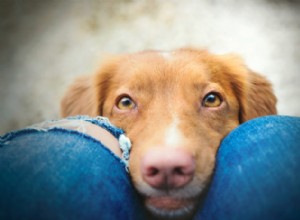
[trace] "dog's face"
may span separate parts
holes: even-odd
[[[94,77],[90,86],[86,87],[86,93],[90,98],[82,98],[89,101],[90,109],[73,112],[66,100],[64,108],[68,113],[63,115],[86,113],[93,115],[102,115],[108,117],[113,124],[124,129],[132,142],[129,165],[130,174],[136,188],[144,197],[147,208],[155,215],[163,217],[183,217],[192,213],[203,190],[209,181],[214,168],[216,153],[221,141],[227,134],[241,123],[253,117],[276,113],[275,105],[276,101],[269,84],[264,78],[248,70],[239,59],[233,56],[215,56],[203,51],[190,50],[186,49],[165,53],[151,51],[114,58],[107,62]]]

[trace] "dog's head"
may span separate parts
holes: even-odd
[[[261,76],[249,70],[238,57],[231,55],[217,56],[204,51],[189,49],[182,49],[170,52],[147,51],[135,54],[114,57],[105,62],[98,73],[91,77],[82,78],[75,82],[66,95],[62,103],[62,112],[63,116],[78,114],[101,115],[108,117],[113,124],[124,129],[132,142],[132,150],[130,156],[129,167],[133,182],[137,190],[144,196],[146,205],[153,214],[160,216],[182,216],[189,215],[194,209],[198,199],[211,177],[214,167],[216,153],[221,141],[227,134],[241,123],[255,117],[271,114],[276,114],[276,99],[272,92],[271,85]]]

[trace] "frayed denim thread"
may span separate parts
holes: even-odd
[[[129,138],[123,134],[121,134],[119,138],[119,142],[122,153],[123,162],[124,162],[126,167],[126,171],[129,172],[129,156],[131,155],[129,155],[131,147],[131,143]]]
[[[100,116],[98,116],[94,118],[89,116],[83,115],[79,115],[77,116],[71,116],[64,119],[56,120],[51,120],[40,123],[38,123],[28,127],[29,128],[33,128],[38,129],[42,131],[43,130],[47,131],[49,128],[56,127],[61,127],[59,126],[51,126],[45,129],[41,128],[45,125],[52,123],[58,122],[64,120],[76,120],[80,121],[81,120],[92,123],[93,124],[103,128],[110,132],[112,135],[118,139],[121,134],[125,134],[123,130],[112,125],[108,118]]]
[[[56,128],[51,128],[44,132],[53,132],[51,131],[79,135],[87,140],[92,141],[92,142],[97,144],[111,154],[116,159],[124,165],[126,166],[126,164],[121,158],[117,156],[110,150],[101,143],[103,142],[101,142],[89,135],[73,130],[69,130],[61,128],[55,127]],[[0,147],[4,147],[14,138],[18,136],[24,135],[32,133],[37,133],[41,131],[31,128],[26,128],[28,129],[19,130],[9,133],[9,134],[2,137],[0,137]]]
[[[82,120],[86,121],[104,128],[107,130],[117,138],[122,134],[124,134],[124,132],[122,129],[118,128],[111,124],[111,123],[108,118],[100,116],[98,116],[94,118],[84,115],[80,115],[76,116],[73,116],[65,118],[68,119]]]

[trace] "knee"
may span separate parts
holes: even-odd
[[[284,151],[290,147],[290,152],[299,151],[300,143],[299,139],[300,129],[300,117],[282,116],[265,116],[248,121],[242,124],[237,128],[231,132],[228,136],[224,138],[219,149],[217,157],[217,161],[223,160],[230,156],[230,161],[233,161],[242,159],[246,159],[255,155],[256,154],[260,154],[264,151],[270,151],[277,152]]]

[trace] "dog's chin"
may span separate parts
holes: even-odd
[[[161,197],[146,197],[145,200],[145,204],[147,208],[150,212],[153,215],[159,218],[168,218],[181,219],[187,217],[191,215],[195,209],[196,205],[196,201],[193,197],[193,199],[179,199],[168,196],[163,196]]]

